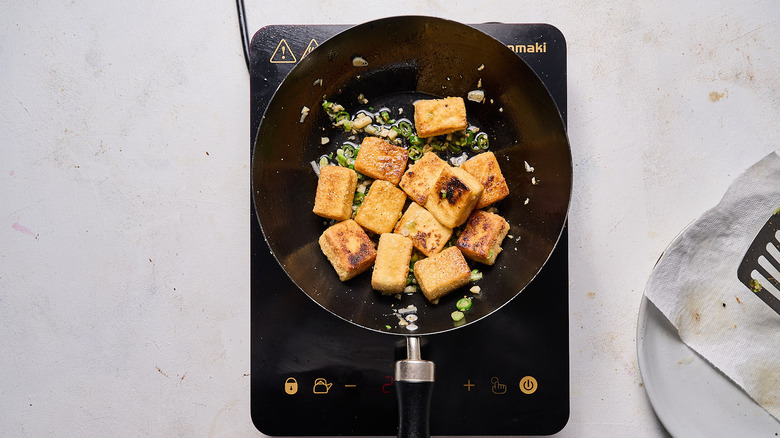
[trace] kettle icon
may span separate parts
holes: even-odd
[[[327,394],[333,384],[332,383],[328,383],[326,379],[322,378],[317,378],[314,383],[313,390],[313,394]]]

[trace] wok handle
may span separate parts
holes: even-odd
[[[407,337],[407,359],[395,362],[395,381],[399,415],[398,438],[426,438],[430,437],[429,422],[430,404],[434,380],[434,362],[421,360],[419,338],[415,337]]]

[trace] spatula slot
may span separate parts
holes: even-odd
[[[758,233],[746,253],[737,271],[737,275],[741,282],[750,289],[761,299],[775,311],[780,314],[780,272],[780,215],[774,213]]]

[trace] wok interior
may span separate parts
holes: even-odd
[[[427,17],[395,17],[359,25],[329,39],[299,62],[278,89],[267,109],[258,132],[253,158],[253,194],[260,224],[271,251],[296,285],[325,309],[346,320],[375,331],[408,334],[429,334],[456,328],[449,314],[456,309],[453,302],[467,294],[473,297],[474,304],[465,317],[469,324],[500,308],[520,292],[544,265],[559,237],[566,218],[571,188],[571,156],[561,116],[543,84],[522,60],[496,40],[466,25]],[[479,295],[470,294],[466,288],[452,293],[433,306],[421,294],[403,295],[401,300],[381,295],[370,287],[370,271],[342,284],[318,246],[318,238],[327,226],[325,220],[311,213],[318,179],[309,163],[338,146],[332,141],[322,146],[321,139],[335,133],[321,107],[322,98],[341,103],[352,114],[360,106],[356,98],[362,93],[371,103],[393,93],[413,92],[437,96],[464,96],[476,87],[480,78],[486,97],[486,103],[467,102],[467,115],[491,136],[491,149],[497,156],[511,194],[497,206],[512,227],[494,266],[475,265],[484,272]],[[418,331],[410,332],[398,325],[392,311],[412,304],[417,307]],[[352,66],[357,55],[369,61],[366,67]],[[300,122],[302,107],[311,108],[307,118]],[[525,171],[526,161],[536,169],[532,174]],[[530,183],[533,175],[539,184]]]

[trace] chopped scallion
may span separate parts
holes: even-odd
[[[411,145],[416,146],[421,146],[425,143],[424,142],[421,138],[414,134],[409,135],[409,141]]]
[[[457,301],[456,306],[459,311],[465,311],[471,308],[472,304],[472,302],[471,298],[465,297]]]
[[[489,140],[487,134],[483,132],[476,134],[475,141],[476,143],[480,149],[485,150],[489,148]]]
[[[463,312],[459,311],[455,311],[451,313],[451,317],[454,322],[458,322],[462,320],[463,320],[464,316],[465,316]]]
[[[403,137],[408,138],[412,135],[413,131],[412,125],[408,121],[402,120],[397,124],[398,131]]]
[[[381,111],[380,112],[380,116],[382,121],[386,124],[391,124],[395,122],[396,121],[392,119],[391,120],[389,111],[385,110]]]
[[[480,280],[483,278],[483,274],[477,269],[473,269],[470,274],[470,281],[473,282]]]
[[[343,149],[339,148],[336,152],[336,160],[340,166],[344,167],[348,167],[349,163],[348,160],[344,154],[344,153]]]
[[[419,146],[412,146],[408,149],[409,157],[409,158],[415,161],[419,159],[423,156],[423,152],[421,147]]]
[[[345,143],[342,148],[344,153],[345,157],[349,158],[353,158],[357,155],[355,146],[351,145],[352,144]]]

